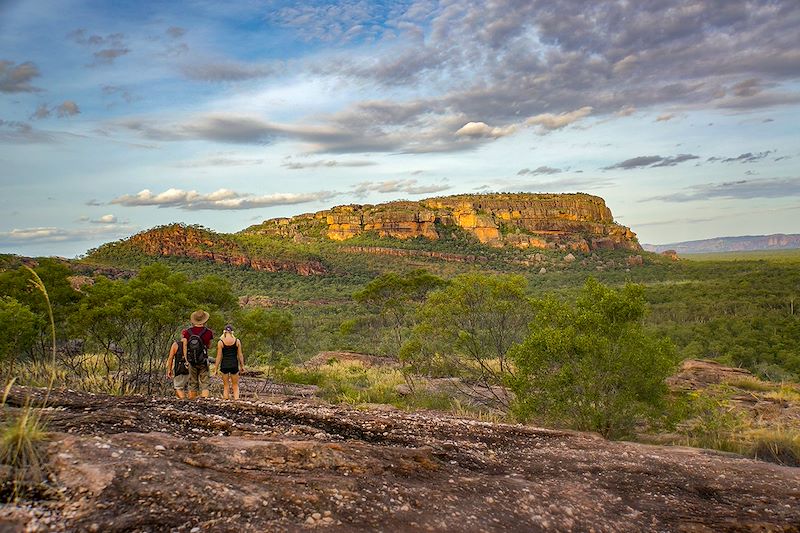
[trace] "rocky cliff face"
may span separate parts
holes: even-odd
[[[226,237],[197,227],[178,225],[171,225],[150,230],[131,237],[128,242],[130,246],[150,256],[184,257],[249,268],[259,271],[275,272],[282,271],[291,272],[306,276],[327,273],[324,265],[318,261],[300,261],[284,259],[253,257],[241,245]]]
[[[370,232],[382,237],[405,239],[420,237],[433,240],[440,238],[445,231],[461,230],[490,246],[514,246],[520,248],[567,248],[584,251],[603,249],[617,249],[640,250],[635,234],[628,228],[615,223],[612,215],[602,198],[585,194],[519,194],[463,195],[428,199],[417,202],[404,201],[375,205],[350,205],[334,207],[330,210],[288,218],[273,219],[247,229],[243,233],[280,236],[297,240],[319,237],[342,241]]]

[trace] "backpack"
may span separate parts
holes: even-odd
[[[191,366],[200,367],[204,367],[208,365],[207,352],[207,348],[202,338],[202,337],[208,330],[205,326],[199,334],[194,334],[191,327],[188,331],[189,335],[187,342],[187,348],[186,359]]]
[[[183,347],[182,340],[179,339],[177,343],[177,350],[175,354],[174,361],[174,376],[183,375],[188,375],[189,371],[185,359],[183,355]]]

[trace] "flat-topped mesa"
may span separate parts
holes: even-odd
[[[421,237],[434,240],[441,237],[444,230],[460,229],[474,236],[482,243],[492,246],[513,246],[521,248],[554,248],[562,246],[577,250],[614,249],[641,250],[635,234],[628,228],[615,223],[611,212],[602,198],[582,193],[562,194],[540,194],[519,193],[513,194],[461,195],[427,199],[419,201],[401,201],[375,205],[342,205],[328,210],[286,218],[272,219],[242,232],[287,237],[297,240],[319,237],[343,241],[371,231],[382,237],[405,239]]]

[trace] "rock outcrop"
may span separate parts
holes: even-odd
[[[479,421],[432,413],[352,408],[277,396],[256,401],[186,401],[140,397],[120,397],[53,391],[47,412],[49,443],[43,451],[50,478],[35,500],[0,507],[0,530],[5,531],[464,531],[561,531],[644,532],[797,531],[800,520],[800,479],[796,469],[704,450],[607,441],[595,435]],[[38,405],[46,392],[13,388],[5,407],[12,416],[34,394]]]
[[[240,244],[225,236],[198,227],[176,224],[156,228],[135,235],[125,242],[135,249],[149,256],[174,257],[183,257],[249,268],[256,271],[277,272],[290,272],[305,276],[324,274],[327,270],[321,262],[313,260],[298,260],[260,257],[249,253]]]
[[[615,249],[640,250],[635,234],[628,228],[615,223],[612,215],[602,198],[585,194],[518,194],[461,195],[414,201],[401,201],[375,205],[343,205],[325,211],[288,218],[270,219],[241,233],[279,236],[296,240],[324,237],[338,242],[371,232],[380,237],[391,237],[400,239],[423,238],[433,240],[440,239],[445,232],[462,231],[489,246],[512,246],[520,248],[554,248],[563,247],[584,252],[601,249]]]

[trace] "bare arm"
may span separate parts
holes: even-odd
[[[182,346],[183,350],[182,351],[184,359],[188,366],[187,351],[187,339],[184,337],[181,342],[182,342]]]
[[[237,344],[237,357],[239,362],[240,372],[245,370],[244,369],[244,360],[242,351],[241,342],[238,338],[236,342]]]
[[[217,344],[217,350],[215,360],[214,362],[215,370],[218,371],[222,360],[222,352],[223,344],[222,340],[219,340]]]
[[[167,377],[171,379],[173,376],[173,363],[175,355],[177,351],[177,342],[173,342],[170,348],[167,361],[166,363]]]

